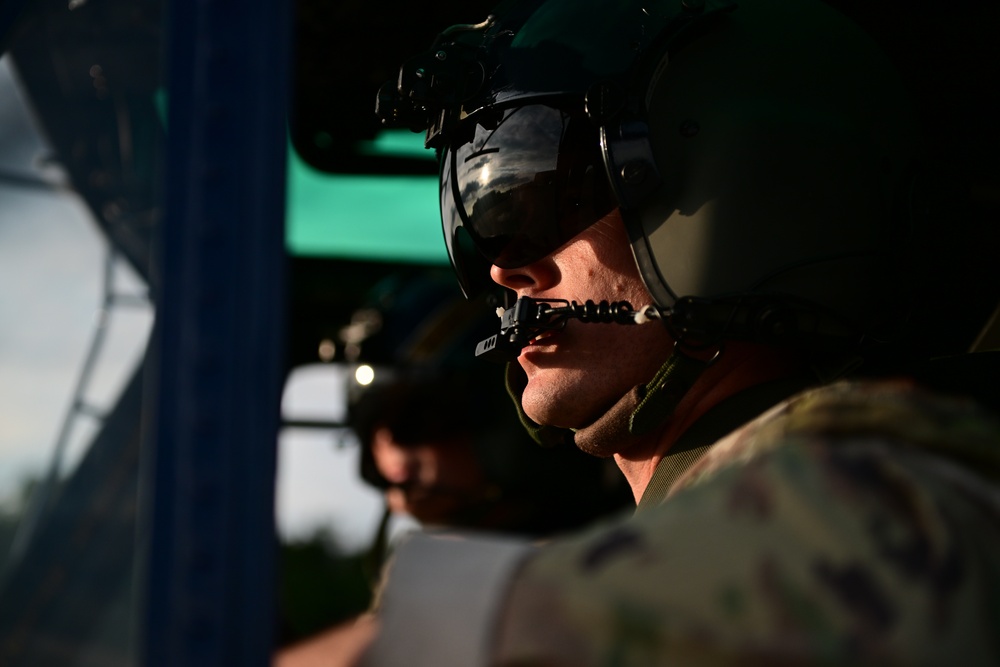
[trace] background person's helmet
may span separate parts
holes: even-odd
[[[466,295],[485,287],[489,263],[514,268],[544,256],[619,205],[640,272],[657,306],[690,309],[693,330],[705,337],[860,343],[892,339],[915,303],[923,240],[914,120],[900,80],[872,39],[835,10],[817,0],[663,1],[527,0],[502,4],[487,23],[447,30],[429,52],[405,64],[394,87],[380,95],[380,115],[389,122],[428,128],[428,145],[440,150],[442,216],[449,253]]]

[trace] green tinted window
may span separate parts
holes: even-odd
[[[290,147],[288,162],[287,222],[286,245],[291,254],[301,256],[317,256],[426,263],[448,263],[442,236],[439,211],[437,178],[432,176],[398,176],[335,174],[321,172],[310,167]],[[364,147],[365,152],[433,158],[433,152],[423,150],[423,135],[405,131],[399,132],[383,132],[376,141]]]

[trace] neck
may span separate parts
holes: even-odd
[[[672,417],[665,422],[660,429],[625,449],[614,454],[615,461],[631,487],[636,503],[640,501],[659,463],[686,430],[709,410],[726,399],[749,388],[769,381],[790,377],[801,372],[804,367],[796,355],[790,351],[749,343],[732,342],[727,345],[724,352],[714,364],[706,369],[677,405]]]

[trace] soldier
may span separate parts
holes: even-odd
[[[428,144],[440,154],[442,218],[452,264],[468,296],[495,282],[518,299],[502,314],[500,335],[479,345],[484,354],[509,354],[508,385],[527,426],[540,442],[568,441],[619,464],[637,501],[636,515],[539,548],[508,539],[411,540],[396,554],[378,617],[356,627],[359,645],[377,628],[365,665],[937,664],[996,664],[1000,657],[994,629],[1000,626],[1000,425],[971,400],[927,392],[913,361],[946,352],[921,324],[919,302],[932,261],[928,210],[916,122],[898,77],[871,39],[826,4],[808,0],[744,2],[527,0],[507,3],[481,25],[451,28],[424,54],[407,63],[378,103],[384,119],[428,129]]]

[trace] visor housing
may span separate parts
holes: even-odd
[[[453,133],[454,142],[445,147],[441,162],[441,209],[445,243],[465,294],[471,296],[484,289],[490,265],[515,269],[533,263],[557,249],[592,224],[609,214],[616,205],[605,174],[597,130],[583,114],[539,103],[506,109],[467,120],[462,132]]]

